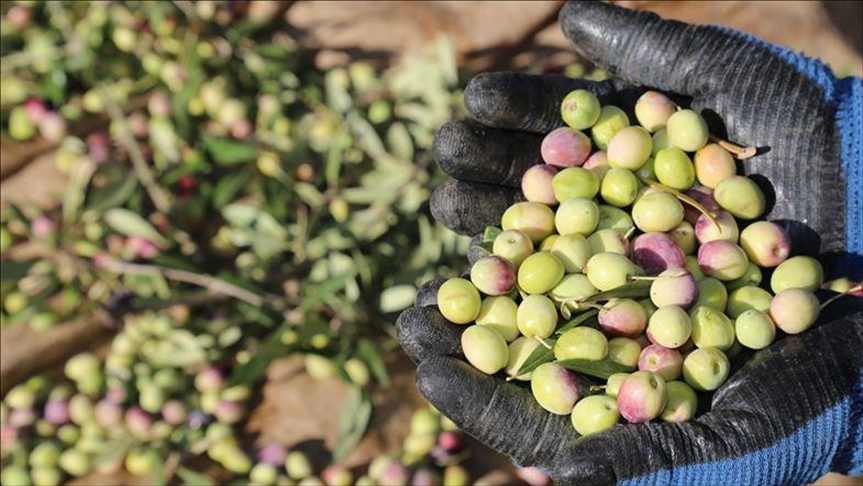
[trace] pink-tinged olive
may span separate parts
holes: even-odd
[[[580,274],[566,274],[560,281],[548,294],[553,300],[559,303],[568,300],[580,300],[592,296],[598,292],[596,288],[590,282],[586,275]]]
[[[595,395],[586,397],[577,403],[572,411],[571,418],[571,422],[576,431],[583,436],[598,433],[611,428],[618,422],[620,416],[616,400],[611,397],[603,395]]]
[[[787,234],[784,229],[775,223],[764,221],[757,221],[748,226],[740,233],[740,244],[751,261],[762,267],[775,267],[787,259],[790,252],[790,243]]]
[[[760,267],[749,261],[747,268],[742,277],[725,283],[729,292],[745,286],[758,286],[761,284],[763,276]]]
[[[599,312],[598,317],[599,324],[605,332],[612,336],[618,336],[634,338],[643,333],[647,326],[647,315],[643,307],[637,302],[631,299],[622,298],[609,301]]]
[[[599,331],[595,329],[587,327],[576,327],[563,333],[557,340],[554,346],[554,355],[557,360],[581,359],[590,360],[602,360],[608,355],[608,342],[605,336]]]
[[[616,398],[618,394],[620,387],[625,380],[630,376],[630,373],[615,373],[609,377],[606,384],[605,393],[608,396]]]
[[[508,350],[506,341],[496,330],[487,326],[475,325],[467,328],[462,335],[461,340],[462,349],[468,362],[481,372],[491,375],[499,371],[505,367],[508,360]]]
[[[591,246],[588,240],[583,235],[574,233],[560,236],[552,245],[551,252],[564,266],[565,271],[568,273],[580,272],[587,263],[592,254]]]
[[[617,132],[624,128],[629,126],[629,119],[623,110],[615,106],[608,105],[601,108],[600,116],[591,129],[591,136],[594,143],[600,150],[607,151],[609,147],[609,143]]]
[[[749,262],[743,249],[733,243],[723,240],[716,240],[705,243],[698,249],[698,263],[704,273],[722,281],[729,281],[734,280],[743,276],[748,268]]]
[[[625,169],[633,171],[637,170],[644,165],[652,153],[652,137],[644,128],[636,126],[629,126],[621,129],[613,136],[608,145],[607,154],[609,165],[613,168]]]
[[[552,249],[554,244],[561,236],[557,234],[551,234],[542,240],[538,246],[536,251],[543,252],[541,251],[550,252]]]
[[[669,147],[667,133],[667,128],[662,128],[654,133],[652,137],[653,141],[653,148],[652,155],[654,156],[661,150],[665,149]],[[653,177],[649,177],[655,180],[655,173]]]
[[[775,338],[776,331],[776,327],[773,321],[767,313],[757,310],[752,309],[744,312],[736,318],[735,325],[735,331],[737,339],[742,345],[748,348],[757,350],[765,348],[772,343]]]
[[[709,218],[702,214],[698,219],[695,225],[695,234],[696,238],[701,245],[711,241],[722,240],[734,243],[738,243],[739,233],[739,229],[736,221],[730,213],[719,210],[714,215],[717,225]]]
[[[555,228],[555,213],[546,205],[539,203],[526,201],[517,203],[509,207],[504,213],[501,220],[501,226],[503,230],[519,230],[528,236],[534,244],[541,242],[544,238],[553,233]]]
[[[596,229],[598,224],[600,215],[598,206],[592,199],[580,198],[576,197],[562,202],[558,208],[554,216],[554,225],[560,235],[575,234],[588,235]]]
[[[700,204],[707,212],[715,213],[721,209],[713,197],[713,190],[704,186],[695,185],[683,193],[688,196]],[[698,209],[686,203],[684,210],[684,220],[695,226],[698,219],[702,214]]]
[[[710,143],[698,150],[694,155],[695,173],[700,184],[706,187],[714,188],[722,181],[735,175],[736,173],[736,164],[733,158],[729,152],[718,144]]]
[[[664,128],[669,118],[676,112],[677,108],[676,104],[670,100],[667,96],[660,92],[651,90],[646,92],[639,97],[634,108],[636,118],[641,126],[653,133]]]
[[[722,312],[705,306],[701,306],[693,309],[690,313],[690,317],[692,325],[691,336],[692,340],[698,348],[716,348],[722,351],[726,351],[730,349],[734,343],[735,339],[735,332],[734,325],[730,319]]]
[[[729,294],[726,309],[726,313],[730,318],[735,319],[748,310],[756,310],[764,312],[769,312],[770,306],[773,296],[767,291],[759,287],[753,286],[744,286],[733,291]]]
[[[770,316],[777,327],[788,334],[798,334],[810,328],[816,321],[820,312],[820,305],[818,299],[811,291],[801,288],[788,288],[777,293],[772,299],[769,310]]]
[[[521,333],[525,336],[530,337],[537,336],[541,338],[546,338],[550,336],[556,328],[558,320],[558,313],[555,304],[547,297],[543,295],[527,295],[519,305],[517,313],[517,325]]]
[[[666,124],[666,128],[668,133],[668,141],[670,146],[677,147],[687,152],[695,152],[706,144],[709,137],[709,133],[707,125],[703,118],[695,111],[687,109],[683,109],[676,112],[669,117]]]
[[[515,288],[516,280],[516,273],[508,261],[502,257],[491,255],[477,260],[473,265],[470,272],[470,277],[471,281],[477,290],[487,295],[495,296],[507,294]]]
[[[655,344],[646,347],[642,350],[637,363],[638,370],[654,372],[666,381],[677,379],[681,375],[683,359],[679,351],[675,349],[669,349]]]
[[[531,390],[535,399],[545,410],[558,415],[567,415],[571,413],[575,404],[580,398],[580,383],[578,378],[574,373],[555,363],[544,363],[533,371],[531,379]]]
[[[636,368],[642,349],[639,343],[633,339],[622,337],[617,337],[608,340],[608,352],[607,359],[612,362],[622,365],[634,370]]]
[[[690,255],[694,253],[696,248],[696,240],[695,231],[692,225],[685,221],[683,221],[675,228],[668,232],[668,234],[682,250],[685,255]]]
[[[538,252],[526,258],[518,270],[518,285],[521,290],[530,294],[543,294],[555,287],[564,274],[564,266],[551,252]]]
[[[516,380],[523,381],[530,381],[533,372],[524,373],[520,375],[516,375],[524,363],[537,347],[541,345],[537,340],[523,336],[517,338],[508,345],[508,360],[505,369],[506,374]]]
[[[552,180],[557,173],[558,169],[553,166],[546,164],[540,164],[532,167],[527,170],[522,177],[521,187],[524,195],[528,201],[541,203],[549,205],[557,205],[557,200],[554,194],[554,189],[552,184]]]
[[[518,306],[512,298],[505,296],[494,296],[483,299],[479,313],[476,318],[476,324],[490,327],[496,330],[508,343],[519,337],[519,333],[516,321]]]
[[[552,185],[554,196],[557,202],[562,202],[574,198],[592,198],[599,192],[600,186],[600,180],[598,175],[593,171],[580,167],[569,167],[558,172],[552,179]]]
[[[609,229],[615,229],[623,234],[627,233],[635,227],[634,223],[631,217],[627,212],[609,205],[599,205],[600,218],[596,230]]]
[[[657,309],[650,318],[648,324],[648,338],[654,343],[670,349],[678,348],[684,344],[690,337],[692,330],[692,323],[689,314],[679,306],[669,305]]]
[[[625,379],[618,390],[617,399],[618,408],[622,417],[631,423],[643,423],[657,418],[664,408],[667,400],[667,394],[665,381],[655,373],[648,371],[637,371]]]
[[[592,256],[583,270],[592,285],[601,291],[606,291],[629,283],[631,277],[643,273],[641,269],[624,256],[618,253],[604,252]]]
[[[645,270],[648,275],[656,275],[669,268],[681,267],[685,265],[686,259],[684,252],[677,244],[672,237],[664,233],[658,232],[650,232],[639,236],[634,240],[632,253],[634,262]]]
[[[452,278],[443,283],[437,292],[437,305],[442,315],[448,320],[456,324],[467,324],[474,321],[480,311],[481,301],[479,293],[474,285],[470,282],[464,279],[458,278]]]
[[[601,109],[600,103],[596,95],[587,90],[579,89],[571,92],[564,98],[561,104],[561,117],[566,124],[570,127],[577,130],[584,130],[594,125],[600,117]]]
[[[822,266],[816,259],[806,256],[795,256],[779,264],[774,271],[771,278],[771,288],[774,293],[778,293],[785,289],[794,288],[800,288],[812,291],[819,289],[823,283],[824,279],[824,274]]]
[[[625,207],[631,205],[635,200],[639,187],[639,182],[635,175],[630,171],[625,169],[612,168],[607,171],[602,179],[600,187],[600,194],[603,200],[608,204],[617,207]]]
[[[675,305],[687,309],[698,299],[698,286],[695,279],[688,271],[681,267],[674,267],[665,270],[657,276],[655,280],[651,283],[650,294],[651,301],[658,307],[670,305]]]
[[[592,254],[607,252],[619,253],[623,255],[629,255],[629,240],[619,231],[611,229],[603,229],[596,231],[587,238],[590,248]]]
[[[660,417],[662,421],[676,423],[686,422],[692,419],[696,413],[698,401],[695,391],[683,381],[669,381],[666,384],[668,398],[664,409]]]
[[[738,218],[748,220],[756,219],[764,213],[766,206],[766,198],[760,187],[748,177],[735,175],[724,180],[717,185],[713,195],[718,205]]]
[[[690,159],[684,151],[676,147],[671,147],[660,151],[654,156],[654,170],[657,180],[663,184],[672,188],[682,191],[690,188],[695,181],[695,169]]]
[[[611,168],[608,163],[607,154],[605,151],[597,151],[588,158],[582,166],[584,168],[593,171],[602,180]]]
[[[222,372],[218,369],[212,366],[208,366],[199,371],[196,375],[194,380],[196,389],[201,392],[218,391],[224,387],[225,383],[225,378]]]
[[[530,237],[526,234],[518,230],[511,229],[502,232],[494,239],[492,250],[493,254],[506,259],[516,268],[522,263],[525,258],[533,253],[533,243]]]
[[[706,277],[697,282],[698,288],[698,298],[692,307],[707,306],[721,311],[725,311],[728,300],[728,292],[724,284],[720,280],[710,277]]]
[[[542,158],[547,164],[563,168],[575,166],[581,166],[590,154],[591,150],[591,146],[590,139],[581,131],[572,129],[568,127],[561,127],[547,134],[543,140],[541,146],[541,154]]]
[[[551,480],[546,472],[539,468],[535,467],[518,467],[516,470],[516,476],[528,486],[551,486]]]
[[[662,192],[647,193],[636,200],[632,208],[632,217],[636,226],[644,232],[663,232],[672,230],[683,221],[683,206],[677,198],[670,194]]]
[[[714,348],[701,348],[693,351],[684,359],[683,368],[683,375],[685,382],[697,391],[712,391],[718,389],[726,380],[730,371],[730,363],[726,355],[718,349]]]

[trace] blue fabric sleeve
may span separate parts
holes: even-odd
[[[846,182],[846,238],[848,254],[863,255],[863,78],[849,76],[838,80],[828,66],[816,59],[812,59],[780,46],[768,43],[749,34],[722,27],[725,31],[744,38],[749,42],[765,47],[817,83],[824,91],[825,98],[837,108],[836,122],[841,134],[841,158],[843,174]],[[860,275],[862,268],[850,272],[855,275]]]
[[[863,475],[863,374],[861,374],[852,394],[799,429],[793,434],[769,447],[733,459],[683,466],[624,481],[625,485],[645,485],[668,484],[690,485],[709,484],[713,485],[732,484],[797,484],[811,482],[831,471],[851,475]]]

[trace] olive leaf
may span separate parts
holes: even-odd
[[[599,378],[606,379],[612,375],[618,373],[627,373],[632,371],[632,368],[607,360],[569,359],[571,360],[564,360],[556,361],[556,363],[572,371]]]
[[[516,373],[515,376],[520,376],[531,372],[541,365],[553,361],[554,357],[553,350],[541,345],[540,345],[531,353]],[[544,341],[552,347],[557,340],[547,339]]]
[[[637,280],[610,290],[598,293],[586,298],[581,301],[583,303],[589,303],[606,301],[617,298],[627,298],[634,299],[643,298],[649,296],[652,280]]]
[[[556,335],[560,335],[567,331],[584,323],[598,315],[599,311],[598,309],[591,309],[587,311],[582,313],[570,320],[566,322],[556,331]]]

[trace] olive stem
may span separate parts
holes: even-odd
[[[624,239],[629,240],[629,239],[634,233],[636,229],[633,225],[624,235]]]
[[[757,151],[755,147],[744,147],[722,139],[712,134],[710,136],[710,140],[716,143],[734,155],[739,160],[749,159],[755,155]]]
[[[537,335],[533,335],[533,339],[537,340],[537,341],[548,350],[552,350],[553,348],[552,346],[545,342],[545,340]]]
[[[605,385],[593,385],[589,387],[589,390],[592,392],[596,392],[605,390],[608,387]]]
[[[820,306],[819,310],[822,311],[830,304],[839,299],[854,292],[860,291],[863,287],[863,284],[860,284],[845,291],[837,295],[832,297],[826,301]]]

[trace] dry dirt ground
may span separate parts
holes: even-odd
[[[560,0],[521,2],[352,2],[298,1],[274,18],[296,34],[305,46],[318,52],[317,63],[323,68],[360,58],[374,60],[384,65],[400,55],[418,52],[428,40],[444,32],[454,40],[460,63],[477,70],[519,69],[539,61],[560,64],[575,58],[555,23]],[[626,6],[652,10],[664,16],[690,22],[722,24],[749,32],[767,40],[822,59],[841,74],[863,75],[863,59],[853,46],[859,39],[861,13],[849,4],[830,5],[830,11],[843,22],[858,19],[848,27],[853,37],[844,37],[831,21],[827,9],[819,2],[689,2],[619,1]],[[246,428],[260,442],[275,440],[289,445],[316,440],[332,449],[337,419],[346,388],[337,381],[314,381],[303,373],[301,362],[294,356],[275,362],[270,369],[260,405],[253,412]],[[12,201],[24,205],[47,206],[55,203],[65,184],[65,178],[55,169],[49,147],[36,142],[20,147],[3,140],[0,144],[0,201]],[[390,392],[377,394],[372,430],[348,460],[350,467],[364,463],[382,452],[398,450],[407,430],[407,423],[412,411],[424,403],[413,387],[413,365],[398,351],[387,357],[394,384]],[[498,483],[512,482],[506,458],[474,446],[473,471],[504,470],[490,479]],[[147,479],[112,476],[93,476],[82,479],[81,484],[145,483]],[[2,350],[33,339],[19,333],[14,336],[3,330]],[[828,476],[820,481],[824,484],[860,484],[858,480]]]

